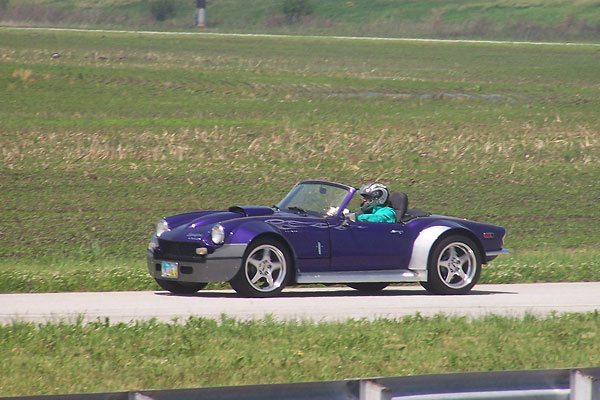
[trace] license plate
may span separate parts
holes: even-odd
[[[165,262],[163,261],[161,265],[161,277],[174,279],[178,278],[178,264],[173,262]]]

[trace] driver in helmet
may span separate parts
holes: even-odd
[[[359,191],[359,194],[362,198],[362,202],[360,207],[362,214],[354,216],[352,214],[349,219],[358,221],[396,223],[396,213],[394,209],[389,206],[389,200],[390,194],[388,188],[384,185],[376,182],[362,186]]]

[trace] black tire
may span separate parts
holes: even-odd
[[[443,239],[434,245],[428,261],[428,281],[420,283],[426,290],[435,294],[440,294],[451,295],[468,293],[477,282],[481,272],[481,255],[476,244],[470,238],[460,235],[454,235]]]
[[[160,287],[174,294],[193,294],[204,288],[208,283],[182,282],[171,281],[160,279],[154,279]]]
[[[377,292],[382,290],[387,287],[390,283],[380,282],[375,282],[371,283],[349,283],[346,285],[358,291],[365,292]]]
[[[276,239],[267,238],[263,239],[259,239],[249,245],[244,255],[240,270],[230,282],[231,287],[238,293],[243,296],[250,297],[272,297],[277,295],[281,292],[288,282],[290,278],[292,265],[291,258],[286,246],[280,241]]]

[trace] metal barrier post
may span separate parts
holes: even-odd
[[[570,388],[571,390],[569,400],[600,400],[600,376],[596,376],[590,375],[578,370],[573,370],[570,375]]]
[[[390,389],[372,380],[361,380],[359,386],[359,400],[391,400],[392,394]]]

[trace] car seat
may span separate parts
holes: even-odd
[[[406,193],[400,192],[393,192],[390,197],[390,206],[395,210],[396,216],[396,223],[400,223],[403,219],[408,207],[408,197]]]

